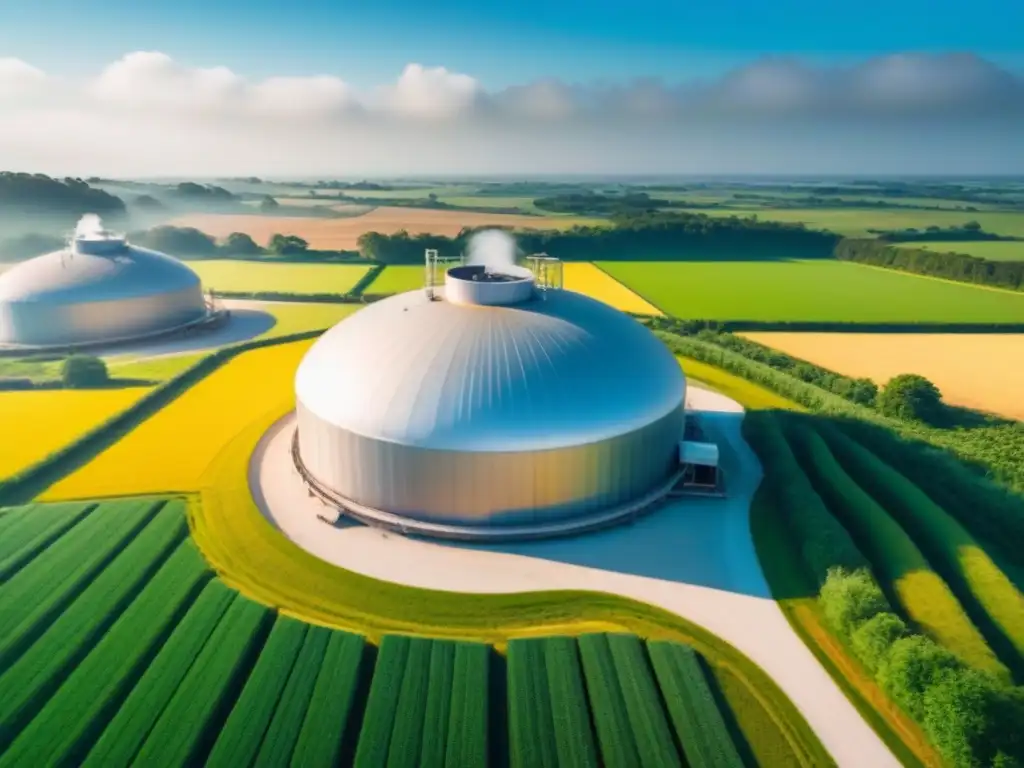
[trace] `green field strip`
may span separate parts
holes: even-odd
[[[603,765],[607,768],[635,768],[642,764],[621,688],[618,679],[608,639],[605,635],[587,634],[577,638],[587,686],[588,694]]]
[[[310,626],[294,664],[254,764],[259,768],[270,768],[287,765],[294,751],[315,687],[320,669],[332,631],[324,627]]]
[[[536,638],[510,639],[507,648],[508,712],[510,764],[512,768],[554,768],[558,766],[559,754],[553,729],[554,721],[548,683],[544,652],[544,640]]]
[[[0,532],[0,585],[4,584],[19,570],[95,509],[97,505],[74,502],[65,504],[35,505],[13,509],[6,514],[12,516],[11,524]]]
[[[106,632],[93,649],[71,672],[69,676],[15,739],[15,728],[0,730],[0,744],[12,744],[0,759],[3,768],[27,765],[78,765],[145,669],[178,623],[212,574],[190,540],[182,541],[137,597]],[[0,682],[0,698],[8,696],[6,687]]]
[[[488,739],[490,672],[490,646],[479,643],[457,642],[454,655],[451,704],[445,764],[447,768],[488,768],[489,743]]]
[[[0,734],[12,732],[20,728],[45,701],[141,591],[171,553],[188,533],[180,503],[166,506],[156,516],[22,654],[0,677]]]
[[[600,765],[597,748],[595,742],[579,653],[575,639],[570,637],[553,637],[542,640],[553,721],[552,726],[557,752],[559,766],[567,768],[595,768]]]
[[[82,765],[86,768],[114,768],[132,765],[138,752],[230,606],[238,594],[217,580],[209,582],[148,667],[100,737]]]
[[[691,648],[681,644],[662,641],[647,641],[648,653],[676,735],[688,765],[710,768],[743,768],[743,763],[712,693],[695,651]]]
[[[667,768],[682,765],[650,667],[642,641],[634,635],[608,635],[608,642],[628,715],[640,756],[640,764],[646,768]]]
[[[34,637],[40,629],[52,621],[153,518],[165,502],[148,500],[131,502],[109,502],[101,505],[76,526],[76,535],[60,538],[43,554],[33,560],[0,588],[0,669],[10,664],[26,640]]]
[[[405,674],[402,679],[401,688],[395,712],[395,721],[390,740],[387,763],[388,768],[416,768],[421,765],[421,750],[428,690],[432,641],[424,638],[413,638],[410,642]]]
[[[831,511],[850,532],[860,549],[868,558],[884,589],[888,591],[893,604],[902,606],[907,618],[936,641],[970,665],[1006,678],[1010,673],[992,651],[946,583],[935,571],[911,538],[895,520],[844,471],[821,436],[809,424],[793,422],[789,427],[789,434],[794,448],[815,489]]]
[[[309,625],[288,617],[278,616],[258,660],[217,739],[206,764],[212,768],[232,768],[251,765],[256,757],[303,643]]]
[[[228,609],[176,690],[140,749],[135,762],[142,765],[189,766],[203,762],[261,648],[269,631],[274,614],[266,607],[238,595]]]
[[[844,470],[867,492],[909,533],[938,573],[943,577],[997,655],[1020,678],[1024,673],[1024,596],[967,530],[922,490],[871,452],[836,429],[821,429],[821,433]]]
[[[354,764],[358,768],[385,768],[395,719],[394,715],[400,694],[410,647],[410,638],[406,636],[386,635],[381,642],[356,750]]]
[[[295,768],[327,768],[338,764],[345,734],[354,709],[366,643],[362,636],[334,630],[331,635],[293,754],[291,764]]]
[[[357,282],[348,293],[353,296],[361,296],[366,290],[377,278],[386,267],[384,264],[379,264],[370,268]]]
[[[622,284],[668,314],[683,319],[723,321],[779,322],[783,321],[861,323],[966,323],[987,324],[1024,322],[1024,293],[934,278],[901,271],[833,259],[723,260],[710,256],[705,260],[657,261],[600,261],[595,264]]]
[[[424,711],[422,741],[420,755],[420,765],[426,768],[442,768],[445,764],[445,759],[451,704],[455,648],[454,642],[434,640],[431,647],[428,675],[427,694]]]

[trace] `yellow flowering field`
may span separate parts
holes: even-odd
[[[659,316],[663,314],[659,309],[593,264],[588,262],[565,262],[563,266],[563,275],[564,287],[602,301],[622,311]]]
[[[150,391],[149,387],[133,387],[124,389],[15,391],[0,393],[0,424],[3,428],[3,438],[0,442],[0,480],[9,477],[40,461],[130,406]]]
[[[205,471],[223,449],[251,424],[268,413],[283,414],[294,404],[293,380],[298,364],[314,340],[307,340],[244,352],[188,390],[176,400],[144,422],[90,462],[50,488],[43,496],[43,500],[54,500],[171,492],[198,491]]]

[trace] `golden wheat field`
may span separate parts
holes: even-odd
[[[624,285],[590,262],[568,262],[563,264],[563,279],[565,288],[594,298],[623,311],[651,315],[663,315],[661,311]]]
[[[4,426],[5,437],[0,442],[0,479],[8,477],[40,461],[130,406],[150,391],[148,387],[83,391],[77,390],[19,391],[0,393],[0,421]]]
[[[56,484],[43,495],[44,500],[68,499],[163,492],[184,492],[200,490],[202,474],[229,443],[252,423],[271,411],[279,414],[287,411],[294,401],[293,378],[300,360],[314,341],[307,340],[249,351],[238,356],[188,390],[176,400],[144,422],[90,462]]]
[[[741,334],[749,339],[846,375],[870,378],[880,385],[900,373],[917,373],[933,381],[949,403],[1024,420],[1024,334],[885,334],[766,332]]]
[[[393,207],[379,207],[359,216],[340,218],[284,217],[270,216],[219,214],[191,214],[173,219],[171,225],[194,227],[220,239],[234,232],[244,232],[264,246],[275,233],[295,235],[307,240],[311,248],[321,250],[356,250],[358,236],[373,231],[388,234],[404,229],[411,233],[429,233],[454,237],[464,227],[498,226],[518,228],[551,229],[563,229],[578,224],[594,223],[592,220],[572,217],[546,217]]]

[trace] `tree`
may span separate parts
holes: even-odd
[[[109,381],[108,371],[104,361],[98,357],[86,355],[76,354],[65,359],[61,370],[63,385],[69,388],[81,389],[105,386]]]
[[[240,255],[249,256],[262,254],[263,250],[248,234],[239,232],[232,232],[225,240],[220,249],[227,255]]]
[[[916,374],[902,374],[891,379],[886,385],[877,398],[877,404],[880,411],[887,416],[909,421],[921,421],[927,423],[934,423],[940,419],[943,411],[940,392],[934,384],[924,377]]]
[[[274,234],[271,238],[268,245],[268,250],[272,253],[279,255],[292,255],[304,253],[308,250],[308,242],[300,237],[293,235]]]
[[[217,244],[213,237],[197,229],[189,227],[177,227],[166,225],[155,227],[145,232],[130,234],[130,240],[142,246],[169,253],[178,256],[211,256],[216,254],[218,250]]]
[[[264,212],[274,210],[280,207],[280,205],[276,199],[269,195],[265,195],[260,204],[260,210]]]
[[[849,571],[841,567],[829,568],[826,580],[820,591],[820,600],[827,622],[842,635],[847,638],[860,626],[877,615],[889,611],[889,606],[884,594],[869,572],[864,569]]]
[[[976,231],[980,231],[982,228],[980,223],[973,220],[968,222],[963,225],[963,229],[967,230]]]

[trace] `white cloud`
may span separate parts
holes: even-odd
[[[425,67],[415,62],[406,66],[395,85],[385,90],[384,105],[400,114],[417,117],[434,118],[454,117],[471,110],[476,106],[483,94],[482,88],[474,78],[468,75],[452,72],[443,67]]]
[[[51,77],[24,61],[0,58],[0,168],[105,175],[233,173],[407,173],[645,171],[680,172],[812,170],[815,159],[861,171],[866,160],[912,163],[920,170],[937,170],[935,158],[990,172],[1024,171],[1024,79],[973,55],[893,54],[845,68],[822,68],[787,59],[761,59],[710,82],[669,84],[653,79],[617,84],[572,84],[550,78],[489,93],[470,75],[412,63],[393,82],[361,96],[337,76],[275,77],[254,82],[224,67],[193,67],[158,52],[135,52],[122,57],[91,77],[75,81]]]
[[[7,57],[0,57],[0,105],[22,100],[27,97],[36,97],[46,89],[47,76],[43,71],[19,59]]]

